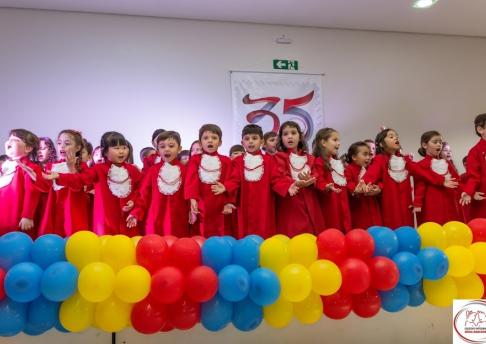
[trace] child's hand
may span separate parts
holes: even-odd
[[[59,173],[55,172],[51,172],[53,171],[46,173],[42,173],[42,177],[47,180],[54,180],[59,178]]]
[[[305,188],[310,186],[315,183],[316,179],[315,177],[311,177],[310,179],[304,180],[300,180],[295,182],[298,187],[301,188]]]
[[[459,185],[455,178],[452,178],[446,177],[443,184],[446,188],[457,188]]]
[[[369,185],[368,191],[366,193],[367,196],[375,196],[381,193],[381,189],[378,185],[372,184],[374,185]]]
[[[298,192],[299,191],[299,187],[298,187],[296,182],[294,182],[289,188],[288,192],[291,197],[295,196]]]
[[[471,195],[470,197],[467,193],[463,192],[461,195],[461,200],[460,198],[459,203],[463,206],[467,205],[471,203]]]
[[[301,180],[306,181],[312,178],[310,171],[303,171],[305,172],[301,172],[298,174],[298,178]]]
[[[30,167],[25,164],[19,160],[18,163],[18,164],[34,182],[37,180],[37,176],[34,170]]]
[[[137,218],[133,215],[129,215],[127,218],[127,227],[130,228],[136,227],[138,222]]]
[[[367,193],[369,190],[369,186],[362,180],[360,180],[355,189],[353,193]]]
[[[32,229],[34,226],[34,221],[31,219],[25,218],[21,218],[20,223],[19,221],[19,226],[22,231],[26,231]]]
[[[198,204],[197,200],[193,199],[191,199],[190,202],[191,212],[194,214],[199,214],[198,205]]]
[[[215,184],[211,185],[211,189],[214,195],[218,195],[223,194],[226,190],[225,186],[222,183],[218,182]]]
[[[483,192],[475,192],[473,196],[473,199],[477,201],[481,201],[485,199],[486,199],[486,197],[485,197]]]
[[[229,203],[225,205],[224,206],[222,213],[225,215],[227,215],[232,214],[233,210],[236,210],[236,207],[232,204]]]
[[[340,193],[342,190],[338,188],[335,187],[333,183],[330,183],[326,185],[326,191],[331,191],[336,193]]]
[[[413,210],[414,213],[417,213],[421,212],[422,208],[421,210],[421,207],[414,207]]]
[[[122,209],[123,212],[128,212],[132,210],[134,206],[134,202],[131,200],[130,199]]]
[[[189,211],[189,216],[188,223],[192,225],[193,224],[197,221],[197,215],[191,211]]]

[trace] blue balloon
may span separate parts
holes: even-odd
[[[38,336],[46,332],[46,331],[41,328],[29,323],[26,323],[23,330],[24,333],[30,336]]]
[[[40,282],[43,272],[41,268],[35,264],[30,262],[23,262],[25,263],[20,263],[12,267],[6,274],[4,282],[5,291],[8,297],[17,302],[31,302],[41,295],[40,286]]]
[[[30,253],[32,262],[36,263],[38,265],[43,269],[45,269],[55,262],[64,261],[66,260],[65,253],[65,242],[63,238],[55,234],[46,234],[48,235],[43,235],[37,238],[33,244]]]
[[[0,336],[12,336],[17,334],[21,332],[24,328],[27,317],[27,304],[23,303],[19,303],[12,300],[8,298],[4,298],[0,303]]]
[[[276,302],[280,294],[281,287],[280,282],[277,275],[272,271],[268,269],[264,268],[259,268],[250,273],[250,289],[249,296],[252,301],[256,304],[260,306],[265,306],[270,305]]]
[[[56,322],[54,326],[55,329],[60,332],[65,333],[69,333],[69,331],[63,327],[59,319],[59,317],[57,317]]]
[[[397,266],[399,270],[400,274],[399,279],[399,283],[405,285],[413,285],[417,283],[422,279],[423,275],[423,269],[420,261],[417,256],[409,252],[398,252],[393,258],[393,260]]]
[[[237,241],[234,237],[227,235],[223,236],[223,237],[233,249],[234,244],[235,245]]]
[[[202,260],[203,264],[212,268],[215,272],[219,272],[223,268],[231,263],[232,257],[232,247],[228,240],[223,237],[214,236],[207,239],[204,243],[202,247]]]
[[[417,231],[417,230],[412,227],[408,226],[404,226],[395,230],[395,233],[398,239],[399,245],[398,252],[405,251],[415,254],[418,254],[421,246],[421,240],[420,236]]]
[[[251,239],[255,241],[260,245],[263,243],[264,239],[260,236],[255,234],[252,234],[245,237],[247,239]]]
[[[381,291],[379,292],[381,299],[382,308],[386,311],[391,312],[397,312],[402,310],[409,304],[410,298],[409,292],[406,286],[398,284],[394,289],[387,291]]]
[[[254,330],[259,326],[263,319],[263,311],[262,307],[257,305],[249,298],[245,298],[245,299],[241,301],[234,304],[234,308],[232,320],[233,325],[240,331],[250,331]]]
[[[422,281],[412,286],[407,286],[410,296],[409,306],[414,307],[416,307],[422,305],[425,301],[425,296],[424,294]]]
[[[219,292],[223,298],[229,301],[233,302],[237,302],[242,300],[248,295],[250,287],[250,278],[248,273],[243,267],[236,265],[228,265],[222,269],[219,273],[218,277],[219,281]]]
[[[42,296],[33,301],[28,305],[27,317],[27,321],[24,330],[25,333],[31,335],[38,335],[43,333],[54,327],[58,318],[60,303],[54,302],[48,300]]]
[[[444,252],[436,248],[431,247],[422,249],[419,253],[418,257],[422,265],[424,273],[422,278],[430,280],[435,280],[439,279],[443,277],[447,274],[449,266],[448,259]]]
[[[246,238],[238,240],[233,247],[233,255],[232,264],[239,265],[246,269],[249,273],[258,268],[260,259],[259,250],[260,244],[255,240],[251,238],[247,237]]]
[[[42,295],[50,301],[59,302],[66,300],[76,292],[77,288],[78,271],[74,265],[68,262],[56,262],[48,267],[42,274],[40,285]]]
[[[6,271],[15,265],[22,262],[26,262],[30,261],[30,252],[33,242],[31,238],[26,234],[22,232],[10,232],[0,237],[0,267]]]
[[[394,256],[398,251],[398,239],[395,233],[390,229],[386,227],[371,227],[368,231],[372,237],[375,245],[374,252],[374,256],[384,256],[390,258]]]
[[[209,301],[202,304],[201,309],[201,317],[200,317],[202,326],[206,329],[214,332],[222,330],[224,328],[231,322],[233,314],[233,303],[226,300],[217,293],[214,298]]]

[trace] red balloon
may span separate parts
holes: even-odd
[[[470,221],[469,220],[468,226],[471,228],[473,236],[473,242],[486,242],[486,219],[484,218],[477,218]]]
[[[345,236],[342,232],[336,229],[327,229],[320,233],[317,238],[318,254],[319,259],[326,259],[330,260],[334,262],[339,262],[345,258],[347,253],[346,252]]]
[[[347,258],[338,265],[341,271],[342,277],[342,281],[341,290],[346,293],[353,294],[357,294],[362,293],[368,289],[370,285],[371,281],[370,271],[368,266],[361,260],[356,258]]]
[[[166,321],[166,322],[162,327],[160,330],[160,332],[169,332],[173,330],[174,328],[170,322],[171,321]]]
[[[132,309],[131,316],[131,322],[135,330],[141,333],[146,334],[151,334],[159,332],[162,327],[167,321],[168,315],[167,316],[166,306],[158,304],[149,297],[135,304]]]
[[[201,248],[202,248],[203,245],[206,239],[204,237],[197,235],[196,236],[192,236],[192,240],[193,239],[198,243]]]
[[[350,295],[346,294],[341,291],[339,291],[333,295],[327,296],[321,296],[323,303],[323,313],[328,317],[336,320],[343,319],[348,316],[352,309],[352,299]]]
[[[484,293],[482,298],[485,299],[486,299],[486,275],[479,275],[479,276],[481,279],[483,283],[483,284],[485,287]]]
[[[0,268],[0,300],[3,300],[5,298],[4,281],[6,273],[3,269]]]
[[[187,330],[195,326],[199,322],[201,309],[200,303],[194,302],[184,297],[175,303],[168,305],[168,312],[170,320],[171,325],[178,329],[183,330]]]
[[[182,297],[184,290],[184,277],[181,271],[177,268],[170,266],[164,267],[159,270],[152,276],[151,287],[151,295],[156,302],[163,304],[169,304],[173,303],[177,301]]]
[[[149,234],[141,238],[138,243],[136,249],[136,257],[138,264],[144,267],[152,274],[153,274],[159,269],[163,266],[167,265],[169,261],[169,249],[165,241],[161,236],[153,234]]]
[[[353,311],[357,315],[364,318],[368,318],[372,317],[377,314],[380,310],[381,306],[381,299],[377,291],[372,288],[370,288],[363,293],[357,294],[352,296]]]
[[[163,237],[166,243],[169,248],[176,242],[178,238],[172,235],[167,235]]]
[[[386,291],[395,288],[398,283],[399,279],[399,271],[394,261],[386,257],[378,256],[374,257],[368,261],[368,266],[370,270],[371,278],[371,286],[376,289],[382,291]]]
[[[202,264],[201,252],[201,248],[195,240],[191,238],[181,238],[172,244],[169,250],[170,252],[170,258],[173,265],[181,269],[182,273],[187,273],[196,267]]]
[[[199,266],[194,269],[187,275],[186,280],[186,294],[192,301],[201,303],[206,302],[213,298],[216,294],[218,290],[218,277],[216,273],[210,268],[206,266]]]
[[[345,234],[345,239],[348,257],[352,257],[361,259],[366,260],[372,257],[374,250],[374,241],[371,235],[366,231],[362,229],[354,229]]]

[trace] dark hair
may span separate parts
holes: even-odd
[[[204,132],[208,131],[215,134],[217,134],[221,142],[222,138],[222,131],[220,127],[214,124],[204,124],[199,130],[199,141],[201,141],[202,136],[204,133]]]
[[[426,155],[426,151],[422,146],[422,144],[426,144],[435,136],[441,136],[441,134],[439,132],[435,131],[428,131],[424,133],[423,133],[420,140],[420,149],[419,147],[418,152],[421,156],[425,157]],[[443,145],[444,147],[444,142]]]
[[[462,160],[462,163],[465,164],[466,164],[468,157],[469,156],[464,156]]]
[[[352,163],[352,157],[358,154],[359,150],[359,148],[364,147],[368,149],[369,149],[369,145],[365,142],[367,141],[359,141],[350,145],[350,146],[346,155],[346,162],[348,163]]]
[[[128,156],[126,160],[127,163],[132,164],[134,163],[133,151],[133,147],[131,143],[127,140],[127,145],[129,152]]]
[[[269,131],[271,132],[266,132],[263,136],[264,143],[269,139],[275,137],[279,136],[277,135],[279,134],[273,131]]]
[[[385,152],[385,148],[381,146],[384,144],[385,139],[390,131],[392,131],[396,132],[394,129],[390,128],[386,128],[378,133],[375,139],[376,150],[376,154],[381,154]]]
[[[37,152],[39,145],[39,140],[37,136],[31,132],[25,129],[13,129],[9,132],[9,136],[14,136],[22,140],[26,145],[28,147],[32,148],[32,150],[29,154],[28,156],[30,160],[35,161],[36,161],[37,156]]]
[[[177,158],[180,160],[183,156],[187,156],[190,157],[190,151],[188,150],[183,150],[178,154]]]
[[[162,133],[158,135],[156,143],[157,143],[157,146],[160,141],[168,140],[166,139],[171,139],[175,140],[178,144],[180,147],[181,143],[181,139],[179,133],[175,131],[165,131]]]
[[[153,143],[154,141],[158,136],[160,134],[166,130],[164,129],[156,129],[152,134],[152,138],[151,142]]]
[[[113,131],[109,131],[111,132],[105,132],[102,136],[101,141],[100,139],[100,144],[102,151],[102,155],[106,158],[109,147],[121,146],[122,145],[127,146],[131,152],[129,143],[121,133]]]
[[[83,137],[83,143],[84,147],[88,153],[90,155],[91,155],[93,151],[93,147],[92,144],[85,139]]]
[[[476,116],[474,122],[475,133],[479,136],[482,136],[478,133],[477,128],[479,126],[486,129],[486,113],[484,113]]]
[[[61,131],[58,135],[58,139],[62,134],[66,134],[71,136],[73,139],[75,143],[75,145],[79,146],[81,148],[75,153],[76,159],[77,157],[75,166],[77,171],[80,172],[81,170],[81,158],[82,150],[84,146],[82,135],[80,131],[70,129],[66,129]]]
[[[281,125],[278,133],[279,141],[277,147],[278,151],[284,151],[287,149],[286,148],[283,144],[282,140],[283,130],[288,127],[296,129],[299,135],[299,141],[298,146],[297,148],[305,152],[308,150],[306,142],[305,142],[303,133],[301,129],[297,123],[293,121],[286,121]]]
[[[242,152],[244,153],[245,151],[243,146],[239,144],[235,145],[234,145],[230,148],[229,153],[229,155],[231,155],[236,152]]]
[[[48,137],[40,137],[39,140],[39,149],[40,147],[40,142],[44,142],[48,148],[49,152],[47,156],[46,161],[42,162],[38,161],[38,159],[35,160],[41,164],[52,163],[56,161],[57,161],[57,152],[54,144],[52,140]]]
[[[2,154],[1,156],[0,154],[0,162],[2,163],[7,160],[8,160],[8,156],[6,154]]]
[[[262,140],[263,138],[263,133],[262,129],[259,125],[253,124],[248,124],[250,125],[246,125],[242,130],[242,138],[246,135],[250,134],[254,134],[258,135]]]
[[[336,129],[330,128],[323,128],[317,132],[313,141],[313,154],[316,158],[320,156],[323,160],[327,169],[327,170],[331,171],[331,167],[329,159],[329,153],[325,147],[320,144],[322,140],[326,141],[330,138],[333,133],[337,133]]]
[[[144,158],[148,156],[150,150],[151,151],[157,152],[156,151],[153,147],[145,147],[141,149],[139,155],[140,155],[140,159],[143,163]]]
[[[375,141],[372,139],[366,139],[360,142],[364,142],[367,143],[371,143],[375,144]]]

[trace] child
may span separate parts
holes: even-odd
[[[100,146],[98,146],[93,149],[92,158],[92,160],[90,164],[90,166],[92,166],[96,164],[104,163],[104,158],[102,154],[102,150]]]
[[[344,166],[341,160],[337,158],[340,145],[340,141],[338,132],[331,128],[325,128],[318,131],[315,138],[315,146],[313,153],[315,158],[314,170],[317,177],[316,182],[316,188],[321,191],[318,196],[327,228],[335,228],[347,233],[351,228],[351,218],[348,198],[346,186],[346,179],[344,173]]]
[[[237,145],[233,145],[230,149],[229,154],[231,160],[233,160],[237,157],[244,154],[245,152],[245,150],[243,146],[238,144]]]
[[[202,148],[200,143],[198,139],[192,142],[192,143],[189,150],[190,152],[188,163],[192,157],[198,154],[202,154]],[[193,222],[189,224],[189,230],[192,236],[193,235],[201,235],[200,226],[199,227],[200,223],[199,221],[190,221]]]
[[[141,178],[141,174],[135,166],[126,162],[129,152],[127,141],[122,134],[115,132],[108,132],[102,135],[101,142],[102,152],[105,159],[105,163],[94,165],[92,168],[81,171],[81,173],[74,174],[58,173],[54,172],[44,177],[47,179],[55,180],[58,184],[67,186],[78,189],[86,185],[94,185],[95,191],[93,215],[93,229],[96,234],[100,235],[111,234],[109,235],[123,234],[129,236],[135,236],[139,234],[138,228],[128,228],[126,223],[128,214],[134,205],[134,199],[138,189],[138,185]]]
[[[0,170],[4,162],[8,160],[8,156],[6,154],[2,154],[1,156],[0,154]]]
[[[369,146],[370,152],[370,158],[372,161],[376,154],[376,145],[374,140],[370,139],[367,139],[363,141]]]
[[[289,195],[285,196],[277,196],[276,208],[277,228],[278,232],[292,237],[302,233],[309,233],[318,234],[325,229],[324,221],[315,190],[313,186],[316,180],[316,176],[311,173],[314,162],[314,157],[307,153],[307,146],[304,140],[303,134],[298,124],[292,121],[287,121],[282,124],[279,131],[279,152],[274,155],[279,171],[281,178],[291,178],[299,188],[299,192],[294,196]]]
[[[81,161],[87,164],[88,164],[89,167],[92,167],[90,166],[92,159],[93,148],[92,144],[85,139],[83,137],[83,148],[81,152]]]
[[[442,225],[450,221],[463,221],[459,206],[456,190],[448,189],[443,186],[430,184],[421,178],[414,179],[414,210],[417,215],[417,224],[419,225],[425,222],[435,222]],[[450,162],[441,157],[443,143],[441,134],[436,131],[427,131],[421,137],[421,146],[417,152],[424,157],[417,165],[438,175],[459,180],[459,176],[456,170]]]
[[[344,173],[346,178],[349,195],[349,204],[352,211],[351,216],[352,224],[352,228],[356,228],[367,229],[372,226],[376,225],[381,226],[382,222],[381,213],[378,200],[376,196],[381,192],[381,188],[377,185],[366,186],[362,179],[371,160],[371,150],[368,143],[362,141],[353,143],[348,149],[347,158],[348,165]]]
[[[263,150],[266,154],[273,155],[277,153],[277,147],[279,142],[278,135],[278,134],[272,131],[268,132],[266,132],[263,137]]]
[[[141,185],[138,197],[134,208],[127,219],[127,227],[132,228],[136,226],[138,222],[146,219],[145,226],[145,234],[173,235],[177,237],[186,237],[189,235],[188,228],[188,219],[189,209],[187,201],[184,198],[184,181],[186,173],[186,167],[176,158],[181,149],[181,140],[179,134],[174,131],[165,131],[158,136],[156,144],[159,148],[158,154],[162,157],[162,161],[150,168]]]
[[[197,140],[193,142],[192,143],[190,147],[190,157],[191,157],[198,154],[202,154],[203,152],[200,141],[198,140]]]
[[[465,172],[460,175],[460,190],[464,190],[467,184],[467,172],[466,174],[467,166],[467,156],[463,156],[462,163],[465,170]],[[471,220],[469,208],[470,208],[470,204],[464,204],[461,208],[463,217],[465,222],[469,222]],[[461,204],[461,195],[459,195],[459,204]]]
[[[188,150],[182,150],[178,155],[178,159],[183,165],[187,165],[188,162],[190,158],[190,151]]]
[[[149,168],[158,163],[161,161],[161,157],[157,154],[152,154],[154,155],[149,155],[145,158],[142,161],[143,165],[142,172],[144,175],[149,169]],[[157,139],[159,135],[165,131],[164,129],[156,129],[152,134],[152,144],[157,153],[158,149],[159,150],[157,146]]]
[[[152,155],[157,154],[157,151],[152,147],[145,147],[141,149],[139,154],[140,160],[141,161],[143,162],[145,159],[146,158]]]
[[[231,172],[231,160],[227,157],[219,154],[218,149],[221,145],[222,134],[221,130],[217,125],[211,124],[204,124],[199,131],[199,140],[202,147],[203,153],[192,156],[187,167],[187,171],[185,189],[185,198],[191,202],[191,223],[195,223],[197,216],[200,224],[199,229],[202,236],[207,237],[218,235],[225,235],[225,218],[223,214],[229,214],[234,206],[229,204],[225,195],[214,195],[210,186],[218,182],[225,183]],[[227,227],[226,231],[229,232]]]
[[[48,137],[40,137],[39,140],[39,148],[37,152],[37,161],[41,167],[44,172],[47,164],[53,163],[57,160],[57,156],[56,149],[52,140]]]

